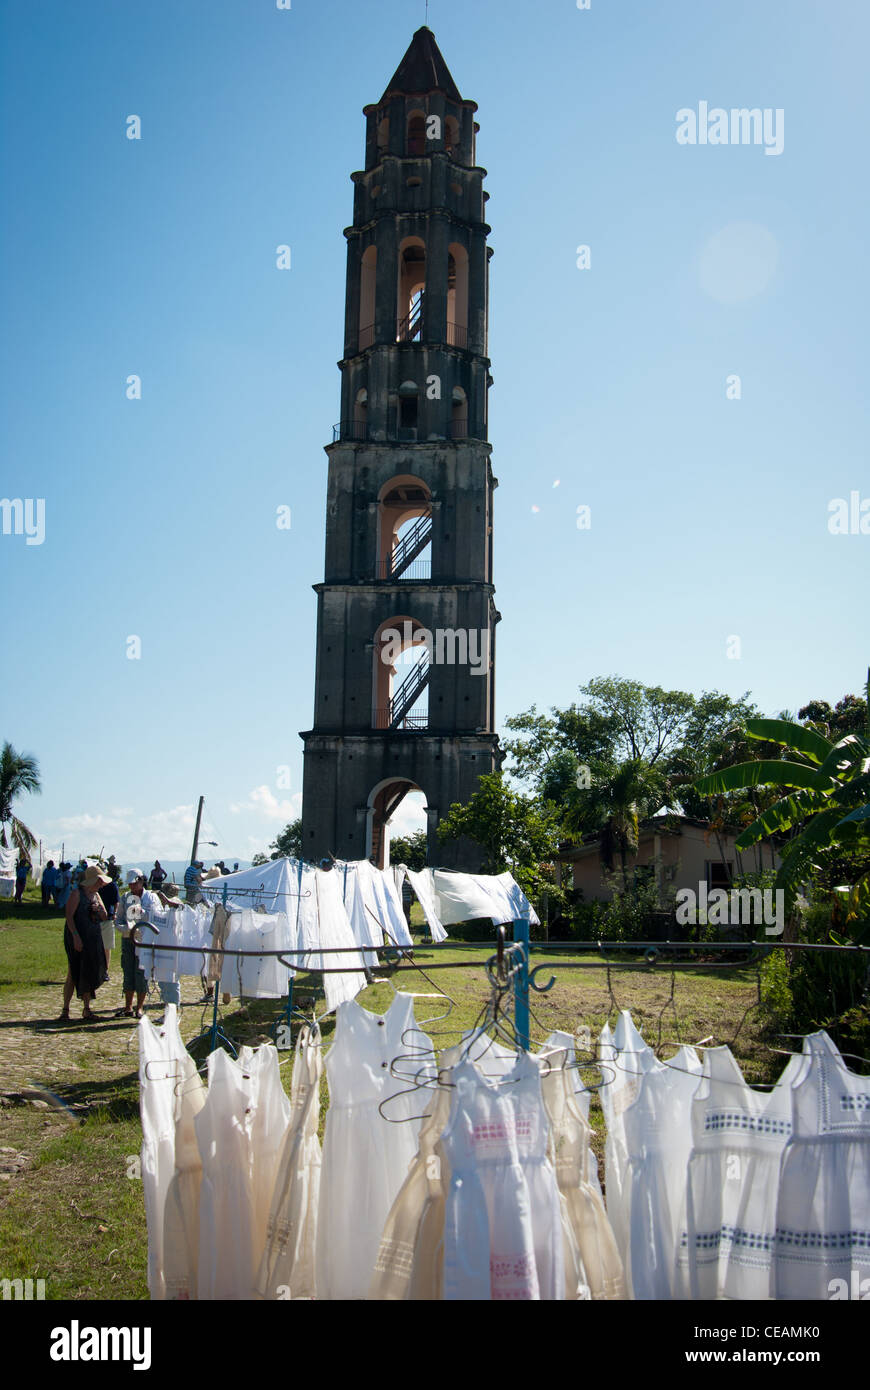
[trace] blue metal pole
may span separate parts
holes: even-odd
[[[514,942],[522,947],[521,957],[519,961],[514,983],[515,1004],[514,1011],[514,1023],[519,1047],[526,1051],[530,1050],[529,979],[530,929],[528,920],[521,919],[513,923]]]

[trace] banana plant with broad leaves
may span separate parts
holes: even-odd
[[[801,882],[810,876],[816,855],[833,847],[866,852],[870,844],[870,713],[863,733],[849,733],[834,743],[813,729],[787,720],[751,719],[744,724],[747,737],[780,746],[785,751],[779,759],[760,759],[706,774],[693,783],[701,795],[717,795],[760,786],[779,789],[783,794],[738,836],[735,847],[743,851],[763,838],[789,836],[780,849],[781,862],[776,881],[792,904]],[[870,873],[864,873],[849,889],[844,919],[852,940],[863,944],[870,940]],[[868,706],[870,710],[870,674],[868,670]]]

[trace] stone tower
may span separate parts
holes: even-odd
[[[365,170],[351,175],[355,188],[353,225],[344,231],[348,242],[345,337],[341,371],[341,420],[326,451],[329,459],[324,582],[319,585],[314,728],[304,734],[303,834],[304,858],[388,859],[387,825],[407,792],[421,790],[427,799],[429,863],[474,870],[480,863],[471,843],[439,845],[434,828],[453,802],[466,802],[477,789],[478,776],[498,769],[502,757],[494,730],[495,610],[492,568],[494,487],[487,436],[488,352],[488,260],[483,169],[475,166],[476,103],[463,100],[429,28],[419,29],[380,101],[363,109],[367,122]]]

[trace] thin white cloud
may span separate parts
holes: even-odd
[[[189,805],[138,816],[126,807],[99,814],[83,813],[72,816],[58,818],[48,824],[49,837],[54,844],[64,841],[68,860],[80,854],[114,853],[119,861],[160,857],[169,860],[183,859],[189,854],[195,825],[195,806]]]
[[[298,818],[301,813],[302,793],[293,794],[289,799],[282,800],[277,797],[269,786],[265,784],[251,790],[245,802],[231,804],[230,809],[233,814],[253,815],[274,823],[280,823],[281,828],[290,821]]]

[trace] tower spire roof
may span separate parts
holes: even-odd
[[[462,103],[462,98],[438,46],[433,33],[428,27],[422,26],[414,35],[407,51],[383,94],[382,101],[392,94],[421,95],[434,91],[443,92],[451,101]]]

